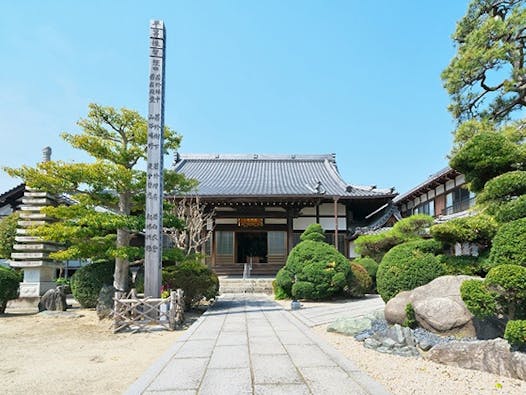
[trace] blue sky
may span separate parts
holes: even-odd
[[[63,142],[59,135],[61,131],[77,132],[76,120],[86,115],[88,103],[131,108],[147,115],[148,25],[151,18],[163,19],[167,28],[166,123],[184,136],[180,153],[290,153],[298,154],[335,153],[340,172],[348,183],[395,187],[403,193],[446,165],[455,124],[447,111],[449,100],[439,76],[455,52],[450,36],[467,6],[467,0],[425,1],[302,1],[298,0],[234,1],[52,1],[3,2],[0,8],[0,102],[0,166],[33,165],[40,160],[42,147],[52,146],[54,159],[83,161],[87,158]],[[0,193],[20,182],[0,173]]]

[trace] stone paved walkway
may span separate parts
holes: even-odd
[[[306,325],[310,327],[331,323],[338,318],[345,317],[355,317],[362,316],[377,310],[383,309],[385,304],[379,295],[367,295],[366,297],[359,299],[324,302],[302,302],[300,310],[290,311],[294,316],[302,321]],[[288,301],[285,308],[286,310],[290,310],[290,301]]]
[[[265,295],[243,294],[222,295],[215,304],[141,377],[128,389],[128,394],[222,394],[290,394],[354,394],[388,394],[383,387],[357,368],[354,364],[316,336],[308,327]]]

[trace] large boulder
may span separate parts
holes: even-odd
[[[519,352],[511,352],[508,342],[499,338],[498,339],[479,341],[465,342],[465,341],[445,343],[434,346],[431,350],[424,354],[424,358],[428,359],[435,362],[458,367],[483,371],[495,374],[518,379],[526,380],[526,354]]]
[[[445,335],[452,334],[472,337],[476,336],[476,329],[473,321],[474,317],[465,306],[460,294],[460,287],[463,282],[468,279],[479,278],[465,275],[449,275],[437,278],[425,285],[418,287],[411,291],[401,292],[387,303],[385,310],[385,316],[387,321],[392,324],[402,324],[406,318],[405,308],[407,304],[411,303],[415,313],[415,318],[420,326],[430,331]]]
[[[67,307],[66,299],[65,286],[58,286],[54,289],[50,289],[44,293],[40,300],[38,304],[38,308],[39,312],[47,310],[52,311],[66,311]]]
[[[371,328],[374,321],[378,320],[383,319],[383,315],[381,311],[377,311],[363,316],[357,317],[342,317],[335,320],[334,322],[327,326],[327,332],[333,332],[340,333],[349,336],[353,336],[363,331]]]

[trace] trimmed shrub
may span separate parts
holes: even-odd
[[[14,270],[6,268],[0,266],[0,314],[4,314],[8,301],[11,300],[18,298],[18,292],[20,279],[18,274]]]
[[[507,202],[499,203],[494,203],[488,206],[488,211],[494,214],[496,220],[502,223],[510,222],[518,219],[526,217],[526,195],[522,195],[517,198]]]
[[[412,239],[419,238],[425,235],[428,228],[433,225],[434,220],[431,216],[424,214],[415,214],[399,221],[395,223],[393,227],[393,231],[401,236],[404,241],[408,241]]]
[[[516,264],[526,266],[526,217],[503,225],[498,231],[493,240],[493,244],[490,253],[490,261],[494,266],[502,264]]]
[[[287,299],[287,295],[283,290],[282,288],[277,285],[277,281],[275,279],[272,283],[273,290],[274,294],[274,298],[277,300],[280,300]]]
[[[483,281],[473,280],[465,281],[461,286],[461,295],[469,311],[476,316],[480,318],[486,318],[502,314],[511,320],[526,318],[526,267],[506,264],[497,266],[491,269]]]
[[[371,258],[367,257],[363,257],[365,258],[360,258],[353,261],[363,267],[364,267],[371,278],[374,279],[376,278],[376,274],[379,266],[377,262]]]
[[[310,282],[298,281],[293,284],[292,289],[292,297],[295,299],[315,299],[319,292],[315,288],[314,284]]]
[[[444,269],[435,254],[441,250],[441,244],[434,240],[420,240],[418,241],[408,242],[392,248],[384,257],[378,268],[377,277],[377,289],[385,303],[401,291],[407,290],[411,290],[419,286],[424,285],[445,273]]]
[[[464,174],[466,179],[470,184],[470,189],[474,192],[480,192],[489,180],[506,172],[514,170],[513,168],[521,154],[519,145],[511,141],[502,134],[495,132],[481,132],[470,139],[457,151],[450,161],[450,166],[455,169]]]
[[[467,280],[462,283],[460,289],[462,299],[470,312],[478,318],[488,318],[497,314],[497,293],[487,289],[487,288],[482,280],[471,279],[473,280]]]
[[[78,269],[71,278],[71,288],[74,298],[80,303],[82,307],[88,308],[92,308],[96,307],[100,290],[105,285],[112,285],[113,283],[114,266],[113,262],[103,261],[97,261],[99,262],[94,262]]]
[[[299,239],[302,241],[308,240],[321,242],[325,241],[325,234],[323,229],[320,224],[310,224],[302,234]]]
[[[275,294],[282,296],[316,300],[325,299],[338,294],[342,294],[345,287],[350,286],[352,279],[352,274],[348,260],[331,245],[321,241],[316,241],[312,239],[318,239],[320,226],[310,226],[302,236],[303,240],[291,250],[286,264],[277,274],[276,279]],[[311,283],[307,285],[297,283]]]
[[[367,271],[364,267],[357,263],[351,262],[350,265],[353,276],[353,279],[350,286],[346,289],[346,293],[353,297],[362,297],[366,293],[370,291],[372,284],[372,280]]]
[[[526,349],[526,320],[511,320],[507,323],[505,331],[504,337],[511,345],[520,349]]]
[[[360,258],[353,261],[365,268],[371,279],[372,283],[369,291],[372,293],[376,293],[376,275],[378,268],[378,263],[371,258],[367,257],[363,257],[365,258]]]
[[[435,239],[449,244],[470,242],[488,245],[497,232],[498,224],[492,217],[483,214],[478,215],[454,219],[441,224],[433,225],[430,229],[431,234]]]
[[[377,234],[363,235],[358,237],[355,241],[355,251],[364,257],[369,257],[376,261],[381,261],[386,252],[395,246],[403,242],[402,237],[391,230]]]
[[[500,175],[488,181],[484,187],[484,189],[476,198],[477,203],[485,203],[498,201],[499,202],[505,202],[522,195],[526,194],[526,171],[511,171]]]
[[[167,289],[175,290],[179,288],[184,291],[185,307],[189,308],[199,302],[204,298],[211,299],[217,296],[219,288],[219,281],[216,275],[204,264],[199,262],[185,262],[175,266],[170,266],[162,271],[163,284]]]
[[[437,257],[445,269],[445,274],[450,275],[483,275],[487,272],[485,264],[485,258],[480,256],[479,257],[471,256],[461,256],[441,255]]]

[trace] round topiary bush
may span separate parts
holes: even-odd
[[[0,314],[4,314],[8,300],[16,299],[18,296],[18,292],[20,279],[18,274],[14,270],[6,268],[0,266]]]
[[[200,301],[204,298],[211,299],[217,296],[219,288],[219,281],[217,275],[210,270],[207,265],[196,261],[189,261],[177,265],[168,267],[162,271],[163,285],[167,288],[172,290],[181,289],[184,291],[185,306],[189,308]]]
[[[285,266],[277,273],[275,287],[275,295],[298,298],[318,300],[328,298],[339,293],[343,293],[344,288],[352,284],[352,273],[347,259],[332,246],[322,241],[320,236],[322,231],[320,225],[314,226],[310,225],[302,236],[303,240],[291,250]],[[308,286],[302,283],[311,283]]]
[[[485,257],[464,256],[440,255],[438,258],[445,270],[445,274],[450,275],[482,275],[486,272],[484,263]]]
[[[504,264],[516,264],[526,266],[526,218],[522,218],[505,224],[498,230],[493,240],[493,244],[490,253],[490,260],[493,266]]]
[[[96,307],[98,298],[101,288],[105,285],[113,285],[114,262],[102,261],[91,263],[77,270],[71,278],[71,288],[74,298],[80,303],[82,307],[91,308]]]
[[[321,242],[325,241],[325,234],[323,229],[320,224],[310,224],[302,234],[300,237],[301,242],[302,241],[308,240],[315,241],[321,241]]]
[[[350,265],[353,276],[353,279],[350,286],[346,289],[346,293],[353,297],[361,297],[371,290],[372,280],[367,271],[364,267],[357,263],[351,262]]]
[[[365,258],[360,258],[355,260],[354,262],[360,265],[365,268],[370,277],[374,280],[376,277],[377,271],[379,266],[377,262],[373,259],[368,257],[363,257]]]
[[[418,241],[408,242],[394,247],[388,252],[387,252],[379,266],[377,274],[377,291],[385,302],[396,296],[400,291],[411,290],[419,286],[424,285],[436,278],[444,274],[444,269],[435,254],[441,251],[441,244],[433,240],[420,240]]]

